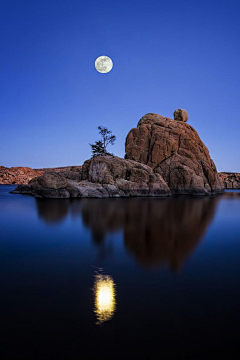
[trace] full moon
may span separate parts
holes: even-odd
[[[101,56],[97,58],[95,62],[95,67],[98,72],[103,73],[107,73],[111,71],[113,67],[113,63],[112,59],[107,56]]]

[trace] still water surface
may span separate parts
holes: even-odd
[[[1,336],[0,359],[72,360],[79,359],[174,359],[178,360],[213,359],[223,356],[227,359],[239,359],[240,353],[240,192],[234,190],[215,197],[196,198],[182,197],[159,199],[136,198],[128,199],[108,199],[44,200],[26,196],[8,194],[15,187],[2,185],[0,189],[0,286]]]

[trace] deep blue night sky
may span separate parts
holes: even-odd
[[[167,0],[122,1],[68,0],[18,0],[0,0],[0,102],[1,124],[0,165],[13,166],[47,167],[80,164],[91,155],[89,143],[98,140],[97,125],[107,126],[117,137],[116,146],[108,149],[119,156],[124,156],[124,144],[126,135],[145,113],[154,112],[171,117],[176,108],[185,108],[189,114],[188,123],[193,126],[209,149],[219,171],[240,171],[239,135],[240,131],[240,45],[240,1],[203,0],[187,1]],[[109,74],[99,74],[94,67],[94,60],[101,55],[109,55],[115,65]]]

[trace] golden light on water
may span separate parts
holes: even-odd
[[[115,284],[113,280],[110,276],[106,275],[102,275],[100,274],[95,277],[94,291],[95,297],[95,313],[99,324],[100,323],[110,320],[113,316],[116,308],[116,301]]]

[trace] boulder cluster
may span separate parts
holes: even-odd
[[[113,156],[99,156],[86,161],[83,165],[81,171],[77,173],[78,179],[70,177],[69,174],[65,174],[48,171],[42,176],[32,179],[28,185],[20,185],[13,193],[31,194],[36,197],[57,198],[69,198],[90,197],[99,198],[118,197],[141,196],[162,196],[170,195],[169,187],[159,174],[155,174],[149,166],[130,160],[126,160]]]
[[[174,120],[160,115],[151,113],[144,116],[139,120],[137,127],[132,129],[127,135],[125,147],[125,160],[115,156],[98,156],[85,161],[81,169],[70,169],[73,171],[57,172],[47,171],[42,176],[34,178],[26,185],[20,185],[12,192],[33,195],[37,197],[58,198],[66,198],[93,197],[97,198],[143,196],[168,196],[176,194],[207,195],[223,192],[224,187],[208,150],[194,129],[186,123],[188,116],[186,110],[179,109],[174,112]]]

